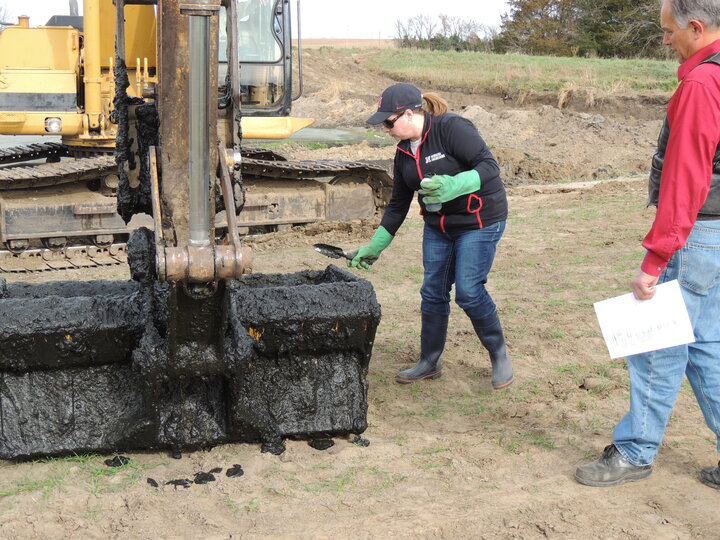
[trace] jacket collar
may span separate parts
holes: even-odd
[[[710,56],[716,53],[720,52],[720,40],[717,40],[701,49],[680,65],[678,69],[678,80],[681,81],[696,67]]]

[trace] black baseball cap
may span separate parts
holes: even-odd
[[[381,123],[393,114],[410,109],[416,109],[422,107],[422,95],[419,89],[412,85],[407,83],[395,83],[383,92],[378,101],[377,108],[377,112],[368,119],[367,123],[373,125]]]

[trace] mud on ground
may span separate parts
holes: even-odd
[[[464,113],[473,116],[504,167],[510,187],[510,219],[488,285],[500,309],[516,370],[516,383],[502,391],[491,391],[489,363],[465,315],[454,305],[442,379],[413,386],[395,385],[392,376],[418,358],[421,222],[415,207],[392,245],[369,272],[356,271],[373,283],[383,312],[370,367],[367,448],[339,438],[328,450],[316,450],[303,441],[290,441],[281,457],[261,453],[258,445],[228,445],[186,454],[178,461],[163,453],[125,452],[131,462],[116,469],[104,465],[105,456],[86,456],[29,463],[0,463],[0,538],[367,538],[387,537],[520,539],[559,538],[675,539],[717,538],[720,525],[716,507],[720,494],[697,481],[698,469],[716,462],[715,443],[687,386],[682,388],[654,473],[646,480],[609,489],[583,487],[573,481],[574,467],[596,457],[610,440],[613,426],[628,409],[628,382],[623,360],[610,360],[597,328],[592,302],[626,292],[642,253],[640,243],[654,216],[645,206],[645,176],[662,112],[643,110],[642,119],[589,110],[561,111],[546,104],[521,107],[485,96],[466,97]],[[308,95],[297,107],[317,110],[320,121],[333,126],[358,125],[369,113],[378,94],[389,81],[364,71],[361,52],[348,58],[323,51],[308,55]],[[286,272],[324,268],[330,261],[311,249],[314,242],[337,244],[348,249],[365,242],[378,222],[366,220],[344,224],[323,224],[253,238],[257,272]],[[290,149],[297,158],[376,159],[393,151],[365,145],[318,150]],[[29,276],[30,280],[60,279],[127,278],[124,267]],[[168,482],[218,468],[215,481],[186,487]],[[573,183],[621,173],[623,178],[599,183]],[[245,475],[231,478],[224,471],[241,464]]]

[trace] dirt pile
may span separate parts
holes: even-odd
[[[608,97],[590,103],[579,97],[563,109],[528,98],[522,107],[515,101],[484,94],[465,94],[434,89],[418,83],[422,91],[438,91],[450,104],[451,110],[472,120],[499,160],[507,185],[607,178],[647,173],[664,114],[662,99],[655,97],[648,103],[645,97]],[[380,92],[395,81],[366,68],[367,52],[342,54],[330,49],[306,51],[304,59],[305,94],[294,106],[294,115],[316,118],[316,127],[366,126],[365,121],[373,111]],[[362,145],[340,150],[332,149],[312,150],[300,149],[290,152],[295,159],[344,159],[363,160],[392,159],[393,149]],[[559,102],[557,96],[545,100]]]

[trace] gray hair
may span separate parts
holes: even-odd
[[[708,27],[714,31],[720,28],[720,0],[661,0],[661,6],[667,1],[672,15],[678,26],[682,29],[687,28],[690,20],[698,20],[704,22]]]

